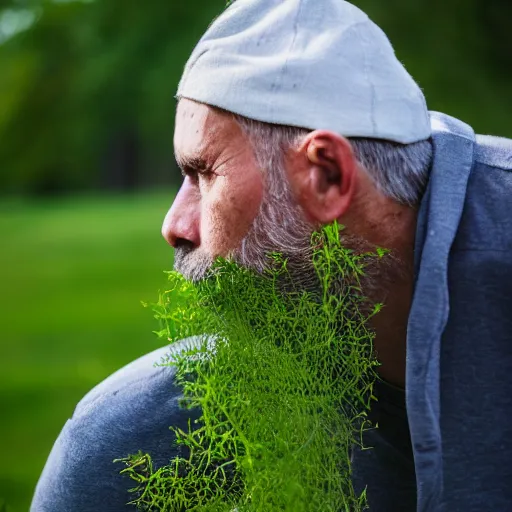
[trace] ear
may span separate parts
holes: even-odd
[[[358,165],[349,142],[346,138],[332,132],[323,130],[316,130],[307,135],[295,155],[296,159],[290,173],[290,181],[296,193],[297,200],[310,220],[323,225],[328,224],[342,217],[351,205],[356,189],[358,173]]]

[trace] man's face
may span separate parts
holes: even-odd
[[[279,252],[286,260],[287,275],[280,280],[283,290],[306,290],[321,298],[323,288],[313,264],[311,241],[311,233],[336,219],[348,227],[340,233],[341,244],[359,254],[375,251],[376,245],[365,236],[367,204],[374,204],[378,209],[383,199],[365,176],[359,176],[349,143],[323,131],[308,133],[295,148],[283,155],[276,151],[271,159],[258,156],[259,166],[251,142],[236,120],[228,114],[191,101],[181,100],[177,112],[175,143],[176,156],[185,174],[184,182],[164,222],[163,235],[175,249],[175,269],[189,279],[198,280],[204,278],[217,256],[232,258],[239,265],[261,271],[269,266],[268,253]],[[370,313],[374,303],[384,303],[395,286],[411,273],[410,267],[391,253],[382,258],[365,258],[364,274],[357,278],[357,283],[347,281],[347,276],[338,276],[329,284],[329,294],[342,297],[354,283],[368,300],[362,306]],[[393,351],[388,358],[391,369],[387,374],[390,381],[404,382],[402,363],[396,371],[396,356]],[[362,184],[357,199],[352,202],[350,184],[358,178]],[[405,298],[410,297],[407,287]],[[372,221],[377,229],[381,225]]]
[[[217,256],[229,257],[242,266],[260,271],[269,266],[268,254],[274,252],[282,254],[287,260],[287,268],[295,288],[317,291],[320,284],[312,262],[311,234],[318,226],[309,221],[292,191],[293,187],[289,180],[291,166],[285,168],[283,160],[262,169],[258,166],[250,141],[239,125],[230,115],[192,101],[181,100],[178,107],[174,142],[176,157],[185,175],[183,184],[164,222],[162,230],[164,236],[175,249],[175,269],[189,279],[198,280],[204,277]],[[361,284],[366,296],[379,303],[389,281],[402,266],[392,255],[366,266]],[[375,246],[357,234],[344,232],[340,236],[345,246],[361,253],[374,250]],[[340,281],[337,285],[339,291],[348,284]]]
[[[259,169],[250,142],[236,121],[229,115],[189,100],[181,100],[178,104],[174,144],[177,160],[185,176],[184,181],[172,206],[165,219],[162,231],[164,236],[175,249],[175,269],[191,279],[201,279],[217,256],[230,257],[242,265],[260,270],[264,268],[267,254],[273,251],[280,252],[290,259],[290,265],[298,270],[309,263],[309,240],[313,227],[305,220],[301,210],[294,200],[284,175],[276,175],[276,169]],[[273,180],[270,194],[269,180]]]

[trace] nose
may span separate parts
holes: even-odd
[[[164,220],[162,227],[162,234],[165,239],[174,249],[184,241],[197,248],[200,244],[199,220],[200,214],[200,204],[198,194],[190,182],[187,176]]]

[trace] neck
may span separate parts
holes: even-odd
[[[385,291],[382,301],[384,306],[381,312],[372,319],[372,325],[376,333],[375,346],[377,357],[381,363],[379,370],[381,377],[391,383],[405,388],[406,356],[407,326],[413,296],[414,278],[414,247],[417,212],[410,208],[401,206],[393,209],[381,220],[382,232],[385,236],[380,245],[391,250],[391,254],[395,256],[398,268],[396,272],[391,272],[389,280],[385,283]]]
[[[397,386],[405,388],[407,325],[412,298],[412,279],[410,283],[396,283],[395,289],[388,297],[381,312],[372,319],[371,324],[376,334],[374,345],[376,356],[381,365],[378,369],[379,375],[385,380]]]
[[[366,207],[363,215],[358,218],[358,226],[351,227],[351,231],[356,232],[372,245],[391,250],[387,265],[384,260],[375,273],[373,288],[376,292],[372,300],[383,304],[382,311],[372,318],[371,324],[376,334],[374,345],[377,358],[381,364],[378,370],[383,379],[397,386],[405,387],[406,355],[407,325],[413,295],[414,277],[414,246],[417,217],[417,210],[401,205],[376,193],[373,197],[365,199],[365,205],[372,205],[371,209]]]

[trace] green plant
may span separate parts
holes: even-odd
[[[295,289],[284,258],[273,254],[271,269],[264,276],[222,259],[216,263],[209,278],[193,285],[174,272],[169,273],[171,289],[162,294],[155,310],[164,327],[158,334],[172,341],[194,335],[202,337],[199,348],[185,351],[165,364],[177,366],[177,378],[183,389],[183,408],[201,408],[202,418],[186,431],[175,429],[177,441],[188,454],[171,461],[168,466],[154,470],[150,456],[140,453],[121,460],[128,466],[122,471],[136,481],[134,505],[145,511],[223,511],[254,512],[359,511],[365,508],[365,493],[356,495],[351,482],[350,450],[354,443],[359,443],[362,430],[370,427],[365,416],[371,399],[377,364],[372,352],[373,333],[367,321],[380,309],[380,305],[370,307],[361,292],[360,278],[369,259],[382,257],[384,251],[358,255],[341,245],[339,225],[335,224],[313,235],[313,263],[319,282],[318,292]]]

